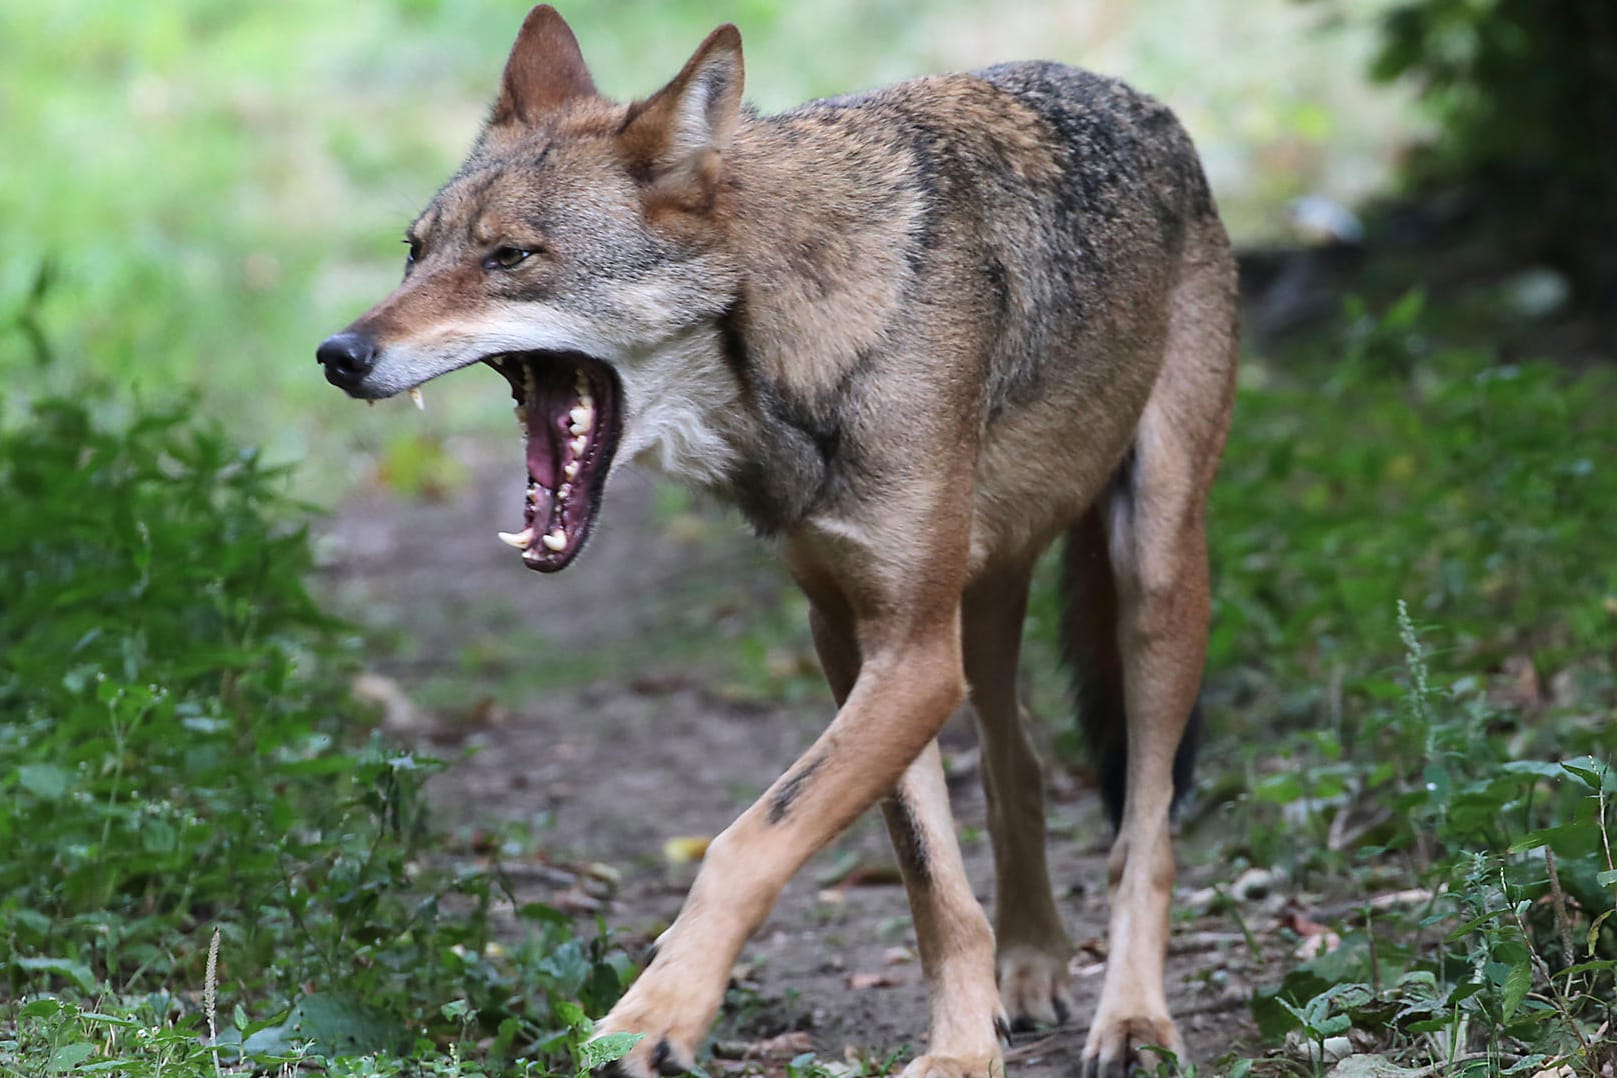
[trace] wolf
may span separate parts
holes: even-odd
[[[663,89],[625,106],[599,94],[571,29],[551,6],[538,6],[521,24],[490,115],[466,161],[410,226],[403,283],[316,351],[328,380],[359,399],[386,398],[468,365],[491,367],[508,381],[525,436],[526,491],[519,528],[500,535],[537,572],[564,570],[586,545],[617,461],[637,460],[732,502],[779,553],[809,600],[812,637],[838,708],[823,734],[711,844],[681,912],[599,1030],[645,1034],[618,1069],[637,1078],[688,1071],[719,1009],[734,960],[796,870],[866,810],[879,803],[907,886],[929,1004],[929,1040],[907,1077],[1003,1075],[1002,1042],[1011,1028],[1064,1023],[1072,1006],[1066,972],[1072,950],[1047,873],[1041,766],[1018,702],[1016,668],[1031,573],[1042,550],[1064,538],[1062,639],[1111,820],[1109,960],[1079,1069],[1112,1076],[1185,1048],[1167,1007],[1164,970],[1174,872],[1169,811],[1188,781],[1210,610],[1203,514],[1231,414],[1237,347],[1235,270],[1226,236],[1193,145],[1166,106],[1120,82],[1054,63],[1028,62],[920,79],[764,116],[743,104],[743,46],[735,26],[718,27]],[[996,878],[992,928],[964,873],[935,736],[953,710],[969,699],[979,728]]]

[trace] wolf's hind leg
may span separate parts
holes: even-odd
[[[1120,826],[1109,860],[1109,956],[1100,998],[1084,1050],[1083,1075],[1122,1078],[1136,1062],[1151,1066],[1153,1044],[1184,1057],[1184,1045],[1167,1008],[1164,972],[1175,870],[1170,831],[1176,759],[1197,699],[1205,658],[1210,610],[1205,524],[1206,496],[1221,453],[1234,388],[1233,268],[1215,245],[1208,259],[1189,265],[1174,299],[1164,366],[1137,429],[1133,454],[1098,506],[1115,589],[1117,650],[1127,726]]]
[[[1004,1074],[998,1036],[1006,1029],[994,988],[992,934],[963,869],[938,747],[934,740],[907,770],[892,795],[883,801],[882,809],[906,885],[928,994],[929,1014],[928,1054],[913,1061],[904,1073],[906,1078],[987,1078]],[[857,679],[859,659],[850,627],[826,610],[817,608],[810,619],[816,648],[833,693],[841,705]]]
[[[1062,1024],[1071,1012],[1068,965],[1072,950],[1053,896],[1046,860],[1046,829],[1042,770],[1017,700],[1017,668],[1029,583],[1028,570],[1020,569],[979,579],[967,590],[962,607],[963,661],[982,746],[983,778],[996,872],[995,903],[996,966],[1000,998],[1014,1030]]]

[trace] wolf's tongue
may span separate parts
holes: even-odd
[[[501,540],[523,551],[524,563],[542,571],[554,571],[565,566],[580,547],[593,517],[595,488],[590,482],[593,466],[610,457],[596,443],[601,433],[599,422],[605,402],[596,402],[586,371],[574,364],[553,360],[549,362],[527,361],[516,372],[506,371],[519,398],[518,415],[525,431],[525,459],[528,481],[524,507],[524,527],[520,533],[500,533]]]
[[[562,471],[567,454],[567,442],[570,438],[570,412],[577,402],[573,369],[563,364],[546,365],[538,372],[531,363],[528,367],[525,404],[527,432],[526,460],[529,479],[552,493],[565,481]]]
[[[561,466],[568,436],[568,411],[572,406],[572,392],[571,377],[565,385],[555,385],[555,379],[534,377],[527,395],[527,478],[553,492],[561,483]]]

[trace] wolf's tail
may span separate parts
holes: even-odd
[[[1114,828],[1120,826],[1125,798],[1127,774],[1127,719],[1125,710],[1123,664],[1118,642],[1119,610],[1117,587],[1102,517],[1107,499],[1104,494],[1068,532],[1063,558],[1060,597],[1060,638],[1062,657],[1068,667],[1081,728],[1098,767],[1103,802]],[[1190,787],[1203,724],[1202,709],[1198,698],[1176,753],[1173,770],[1175,806]]]

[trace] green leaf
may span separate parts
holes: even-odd
[[[641,1033],[615,1033],[601,1035],[584,1042],[579,1048],[579,1062],[582,1069],[588,1071],[623,1058],[646,1035]]]
[[[1502,1016],[1507,1020],[1512,1017],[1531,987],[1532,981],[1532,970],[1528,961],[1523,959],[1512,967],[1502,988],[1501,1003]]]
[[[61,1046],[51,1053],[47,1066],[48,1073],[60,1073],[73,1070],[76,1066],[94,1053],[94,1045],[87,1042],[76,1042]]]
[[[1593,956],[1596,952],[1600,931],[1604,924],[1617,910],[1609,909],[1603,912],[1592,922],[1588,931],[1586,941],[1588,955]]]
[[[55,974],[73,981],[82,990],[89,995],[98,992],[99,984],[89,968],[85,964],[69,959],[57,957],[18,957],[13,960],[15,965],[25,971]]]
[[[1254,787],[1253,796],[1257,802],[1270,804],[1289,804],[1302,798],[1304,793],[1301,782],[1294,773],[1279,773],[1268,777],[1261,781]]]
[[[243,1052],[266,1055],[285,1054],[295,1042],[313,1043],[316,1054],[323,1056],[355,1055],[396,1049],[404,1040],[405,1028],[394,1016],[346,994],[334,993],[315,993],[299,1000],[281,1024],[257,1031],[243,1042]]]
[[[17,780],[20,786],[42,800],[53,801],[60,800],[67,792],[70,786],[72,776],[65,770],[52,764],[41,763],[39,764],[24,764],[16,769]]]
[[[575,1028],[590,1029],[591,1025],[589,1018],[578,1004],[568,1000],[557,1000],[553,1005],[553,1009],[557,1017],[569,1026]]]
[[[63,1009],[63,1004],[55,998],[49,997],[41,997],[32,1000],[23,1006],[18,1013],[18,1018],[45,1018],[52,1017]]]
[[[1568,773],[1577,778],[1590,788],[1598,790],[1601,784],[1599,771],[1586,765],[1582,766],[1569,762],[1564,762],[1561,766]],[[1584,761],[1580,760],[1580,765]]]

